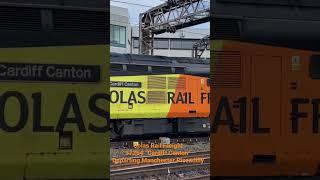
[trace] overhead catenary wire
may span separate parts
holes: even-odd
[[[112,2],[125,4],[139,6],[144,7],[151,8],[154,6],[150,6],[142,4],[128,2],[124,1],[114,0],[109,0]]]
[[[125,4],[137,6],[149,8],[153,8],[154,6],[142,4],[134,3],[125,1],[113,0],[109,0],[112,2]],[[168,1],[166,0],[159,0],[160,2],[164,2],[164,3]],[[202,1],[208,2],[210,1],[204,0]]]

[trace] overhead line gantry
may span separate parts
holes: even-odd
[[[176,30],[196,25],[210,21],[210,9],[209,2],[204,0],[168,0],[167,2],[153,8],[145,12],[140,14],[139,31],[139,50],[140,54],[153,55],[153,49],[154,35],[163,33],[167,32],[175,34]]]

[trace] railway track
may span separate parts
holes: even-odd
[[[111,165],[111,177],[118,180],[127,179],[129,178],[134,179],[134,177],[139,178],[155,177],[176,176],[183,174],[186,172],[203,170],[204,169],[209,169],[210,151],[204,151],[202,152],[194,152],[187,155],[189,156],[174,156],[170,155],[152,156],[132,157],[135,158],[157,158],[161,159],[170,158],[174,159],[179,158],[198,159],[202,158],[203,160],[202,164],[198,163],[194,163],[178,162],[180,161],[166,163],[150,164],[115,164]],[[202,175],[204,179],[207,175]]]
[[[202,150],[198,151],[195,149],[189,149],[187,148],[189,152],[186,156],[166,154],[162,155],[162,154],[154,156],[155,155],[147,155],[147,153],[142,156],[120,156],[120,158],[129,159],[133,159],[136,161],[132,161],[123,163],[111,163],[111,179],[124,180],[131,179],[129,180],[140,179],[184,179],[188,177],[190,179],[207,179],[211,178],[207,176],[209,171],[210,151],[206,150]],[[133,142],[137,142],[140,144],[149,144],[153,143],[157,144],[161,143],[161,139],[152,139],[150,140],[124,141],[120,142],[112,142],[111,145],[112,148],[121,150],[134,150],[133,146]],[[192,138],[171,138],[169,143],[175,144],[180,143],[187,144],[193,146],[197,145],[197,143],[203,144],[209,143],[210,140],[209,137],[194,137]],[[150,159],[177,159],[181,158],[186,159],[202,159],[202,162],[192,163],[181,162],[177,161],[171,162],[158,161],[155,163],[146,162],[141,163],[143,158]],[[198,176],[192,176],[186,175],[190,172],[195,172],[192,174],[198,174],[198,172],[203,172]],[[185,151],[187,149],[180,149],[181,151]],[[185,177],[181,178],[182,175],[185,175]]]
[[[111,177],[112,179],[123,180],[139,178],[158,177],[175,176],[180,177],[178,176],[186,172],[195,171],[200,171],[205,169],[209,169],[210,166],[208,161],[202,164],[196,164],[198,165],[193,164],[177,163],[172,163],[160,164],[148,165],[136,167],[126,168],[115,170],[111,170]],[[202,178],[204,178],[205,175],[204,174]],[[191,178],[190,176],[189,179]]]
[[[184,178],[184,180],[209,180],[210,179],[210,175],[208,173],[207,175],[203,175],[187,178],[189,177]]]

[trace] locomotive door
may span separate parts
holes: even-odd
[[[260,55],[256,55],[251,58],[251,96],[250,117],[250,122],[252,145],[254,145],[252,157],[252,164],[268,164],[277,165],[277,155],[280,132],[281,124],[281,96],[282,72],[281,57]],[[279,171],[276,166],[272,166],[275,172]],[[263,172],[263,166],[256,166],[262,168]]]
[[[315,63],[312,63],[312,58],[307,55],[295,52],[294,54],[290,54],[287,58],[286,65],[286,80],[284,83],[284,89],[286,102],[285,115],[283,126],[284,141],[283,146],[284,155],[283,156],[283,162],[291,166],[283,166],[283,172],[292,175],[312,175],[319,171],[319,150],[317,144],[319,141],[319,134],[314,132],[314,128],[318,126],[318,123],[314,119],[318,120],[318,114],[319,110],[318,103],[319,93],[317,85],[318,85],[317,79],[312,79],[313,73],[311,71],[318,67],[319,61],[320,59],[313,59]]]
[[[190,117],[197,117],[197,116],[199,109],[197,108],[198,106],[198,100],[196,98],[199,96],[197,95],[201,92],[199,90],[201,85],[200,84],[199,79],[190,78],[190,81],[188,81],[192,84],[189,84],[189,87],[190,89],[186,97],[187,97],[186,100],[187,108]]]
[[[182,119],[180,130],[180,131],[187,132],[196,132],[199,128],[200,130],[201,123],[195,118],[199,116],[200,112],[201,114],[201,110],[199,107],[199,102],[198,98],[200,91],[201,86],[200,79],[192,77],[188,77],[188,82],[187,87],[188,87],[185,93],[185,111],[188,115],[187,114],[188,119]]]

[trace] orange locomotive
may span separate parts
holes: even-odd
[[[236,41],[218,40],[214,42],[212,56],[213,84],[211,91],[213,97],[211,103],[212,118],[211,141],[212,163],[211,175],[216,176],[291,176],[314,175],[320,172],[320,146],[316,143],[320,141],[319,131],[320,105],[320,89],[317,85],[320,79],[320,53],[310,51],[268,46]]]

